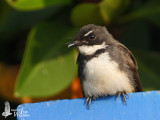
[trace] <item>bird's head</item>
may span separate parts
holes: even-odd
[[[83,54],[92,54],[99,49],[101,49],[107,46],[107,43],[110,41],[109,38],[112,37],[111,34],[110,35],[105,27],[97,26],[99,25],[90,24],[88,25],[87,25],[81,28],[78,32],[73,42],[69,43],[68,47],[75,46],[78,48],[80,53]]]

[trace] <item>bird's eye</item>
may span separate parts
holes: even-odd
[[[92,39],[96,38],[95,37],[94,33],[93,35],[92,33],[89,38]]]

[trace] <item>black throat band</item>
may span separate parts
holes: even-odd
[[[78,64],[84,64],[93,58],[98,57],[98,56],[106,51],[106,48],[103,48],[96,51],[96,52],[90,55],[84,55],[79,53],[79,55],[77,61]]]

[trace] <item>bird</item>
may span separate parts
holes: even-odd
[[[68,44],[68,48],[74,46],[78,48],[79,52],[77,60],[78,68],[78,75],[80,79],[83,96],[86,98],[86,102],[89,108],[90,106],[91,100],[100,97],[104,97],[110,95],[110,96],[114,95],[118,95],[118,99],[121,94],[127,105],[125,94],[126,95],[128,95],[128,93],[137,92],[142,92],[143,88],[139,77],[137,63],[133,55],[129,49],[124,45],[118,41],[110,34],[105,26],[101,26],[93,24],[88,24],[83,27],[78,31],[76,36],[73,41]]]

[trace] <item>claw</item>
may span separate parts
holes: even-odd
[[[126,91],[125,93],[128,97],[129,98],[130,97]]]
[[[120,93],[118,93],[118,98],[119,100],[119,96],[122,94]]]
[[[94,97],[93,98],[96,102],[96,97]]]
[[[125,94],[126,95],[129,97],[128,93],[126,92],[121,92],[119,93],[118,94],[118,98],[119,100],[119,96],[122,94],[124,100],[127,105]]]
[[[86,102],[88,106],[88,109],[90,109],[90,105],[93,98],[95,100],[97,99],[94,97],[87,97]]]
[[[122,94],[126,104],[127,104],[125,94],[123,91]]]
[[[90,98],[89,97],[86,99],[86,102],[87,104]]]
[[[90,105],[92,98],[90,98],[88,103],[88,107],[90,110]]]

